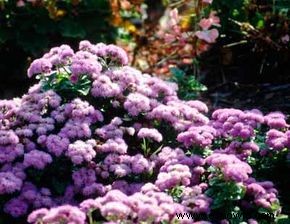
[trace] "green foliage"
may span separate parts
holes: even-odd
[[[290,0],[267,0],[262,2],[250,0],[236,0],[232,1],[224,0],[220,0],[218,1],[213,1],[212,8],[218,12],[221,19],[221,27],[222,32],[226,38],[231,39],[238,36],[240,38],[250,38],[250,40],[258,42],[259,41],[267,36],[268,36],[268,44],[270,43],[269,38],[277,44],[282,41],[280,39],[284,35],[289,34],[290,4]],[[259,33],[250,33],[256,29],[256,32],[261,32],[262,36],[257,37]]]
[[[28,53],[36,56],[45,49],[57,43],[54,42],[64,42],[74,40],[78,41],[81,39],[92,39],[95,41],[105,41],[112,38],[112,29],[109,29],[108,21],[104,18],[108,18],[110,14],[109,5],[107,1],[103,0],[91,1],[93,0],[83,0],[76,5],[70,2],[72,1],[45,1],[36,6],[29,3],[22,7],[17,7],[15,1],[8,1],[4,6],[0,14],[0,42],[2,46],[9,41],[21,47]]]
[[[167,193],[172,196],[172,197],[175,202],[180,202],[182,194],[183,194],[183,188],[181,186],[177,186],[171,189],[169,189]]]
[[[290,219],[288,215],[279,215],[275,220],[276,223],[279,224],[290,224]]]
[[[80,76],[77,82],[78,83],[72,83],[70,79],[70,74],[66,72],[56,72],[48,76],[41,77],[43,88],[45,91],[49,90],[53,90],[62,96],[66,99],[70,99],[79,96],[87,96],[91,88],[91,80],[85,75]]]
[[[236,183],[232,181],[225,181],[223,178],[219,177],[215,177],[209,180],[209,189],[205,192],[209,197],[213,198],[213,202],[211,208],[214,209],[212,210],[221,208],[225,206],[229,208],[230,205],[233,205],[232,201],[237,201],[242,199],[245,195],[246,191],[245,187]]]
[[[185,72],[178,68],[174,67],[170,69],[172,76],[171,81],[173,81],[177,83],[179,87],[178,94],[181,99],[189,100],[192,99],[196,99],[198,95],[202,92],[207,90],[207,87],[202,84],[198,81],[194,75],[188,76],[185,73]]]

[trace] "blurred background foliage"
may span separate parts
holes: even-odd
[[[263,110],[279,110],[290,111],[290,41],[289,23],[290,15],[290,0],[214,0],[199,18],[203,18],[214,10],[220,19],[219,36],[218,40],[199,55],[191,54],[191,61],[187,56],[186,63],[180,57],[173,63],[167,58],[174,52],[173,56],[179,55],[186,55],[184,51],[179,50],[175,53],[174,48],[165,51],[164,43],[156,41],[156,35],[158,27],[167,10],[177,8],[181,11],[181,26],[192,31],[198,22],[195,3],[202,1],[186,0],[151,0],[143,1],[115,0],[114,4],[116,12],[113,16],[118,33],[117,43],[127,49],[128,52],[132,52],[131,57],[132,64],[145,72],[154,73],[161,75],[175,75],[169,67],[176,66],[185,73],[184,79],[181,83],[179,79],[175,79],[181,87],[181,94],[197,98],[202,91],[188,90],[188,75],[192,79],[190,83],[194,82],[194,86],[199,86],[201,82],[208,87],[204,100],[210,99],[213,107],[232,106],[243,108],[250,108],[259,106]],[[187,94],[183,93],[187,88]],[[164,59],[159,61],[155,58]]]
[[[243,81],[247,83],[256,82],[281,82],[290,81],[289,70],[289,49],[290,45],[289,38],[290,0],[237,0],[231,1],[223,0],[213,1],[212,7],[217,10],[221,20],[221,36],[216,49],[215,55],[221,56],[220,60],[224,69],[225,67],[231,69],[235,66],[239,67],[239,71],[232,72],[230,71],[225,73],[235,73],[238,75],[232,75],[233,81]],[[244,76],[239,74],[240,73],[244,74]]]
[[[135,0],[0,0],[0,98],[7,98],[22,95],[30,84],[26,78],[26,70],[31,60],[38,57],[51,47],[62,44],[68,44],[74,47],[81,39],[87,39],[94,43],[101,42],[110,43],[114,42],[121,46],[129,53],[131,64],[144,72],[153,73],[166,78],[170,78],[179,83],[181,91],[179,95],[187,99],[199,97],[201,93],[206,97],[205,101],[209,98],[214,107],[225,106],[231,106],[247,108],[260,105],[261,109],[270,110],[277,109],[286,110],[290,109],[290,56],[289,52],[290,42],[289,20],[290,16],[290,0]],[[219,36],[215,38],[201,37],[206,39],[197,38],[197,32],[207,32],[217,28]],[[203,19],[211,20],[212,26],[203,31],[199,22]],[[178,29],[173,32],[168,31],[168,21],[177,23]],[[218,19],[218,25],[212,21]],[[172,13],[177,9],[179,14]]]
[[[87,39],[93,42],[114,42],[114,29],[110,24],[110,17],[111,13],[109,1],[105,0],[65,0],[61,1],[57,0],[0,0],[0,93],[1,97],[10,97],[14,95],[20,95],[18,91],[25,91],[29,85],[26,75],[26,70],[30,62],[34,59],[41,56],[45,52],[52,47],[62,44],[68,44],[72,46],[76,46],[80,40]]]

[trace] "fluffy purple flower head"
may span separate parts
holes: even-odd
[[[51,209],[47,211],[45,210],[40,210],[36,213],[32,213],[29,217],[28,221],[31,223],[37,224],[39,219],[37,219],[33,216],[37,216],[37,218],[41,218],[41,222],[44,224],[57,223],[80,224],[85,224],[86,222],[86,215],[77,207],[76,207],[69,205],[62,205],[62,206],[54,208]]]
[[[33,167],[37,169],[44,169],[48,163],[49,164],[52,163],[52,158],[50,155],[50,154],[37,150],[33,150],[24,155],[24,159],[23,163],[25,167]]]
[[[28,73],[28,77],[30,78],[34,75],[39,74],[49,74],[47,73],[51,72],[52,66],[51,62],[49,60],[42,58],[41,59],[37,59],[32,62],[27,72]]]
[[[80,141],[82,140],[77,140],[77,141],[69,145],[67,150],[66,155],[67,156],[71,159],[74,164],[81,164],[81,163],[86,161],[87,162],[91,161],[96,155],[96,151],[94,150],[94,146],[96,146],[96,144],[94,140],[89,140],[86,142]]]
[[[151,139],[155,141],[160,142],[164,139],[163,138],[161,134],[157,129],[151,128],[141,128],[138,133],[137,136],[140,138],[146,138]]]
[[[13,174],[12,172],[0,172],[0,195],[6,194],[10,194],[20,190],[22,186],[22,182],[23,183],[21,179]]]
[[[23,200],[17,198],[13,198],[5,204],[4,209],[5,212],[16,218],[22,216],[26,214],[28,209],[28,204]]]
[[[288,127],[290,126],[286,123],[286,117],[283,113],[279,112],[271,112],[264,117],[265,121],[265,122],[270,128],[274,128],[278,129]]]
[[[137,93],[133,93],[129,94],[124,104],[124,108],[127,110],[130,115],[135,116],[139,115],[142,112],[147,112],[151,109],[150,105],[150,101],[149,98],[141,94]]]

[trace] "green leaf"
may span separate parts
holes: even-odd
[[[87,88],[79,89],[78,88],[77,92],[84,96],[87,96],[90,90],[90,87]]]
[[[183,72],[181,69],[180,69],[176,67],[172,67],[174,68],[170,68],[170,71],[171,73],[177,81],[182,81],[185,76],[184,70]]]
[[[275,219],[275,223],[280,224],[290,224],[290,219],[288,215],[280,214],[282,215],[280,215]]]

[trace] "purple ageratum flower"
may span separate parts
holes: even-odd
[[[0,130],[0,146],[3,145],[1,146],[11,145],[15,145],[19,143],[19,139],[17,135],[16,135],[14,131],[10,130]]]
[[[80,42],[79,45],[79,50],[82,51],[89,51],[89,53],[93,46],[88,40],[84,40]]]
[[[229,155],[218,153],[214,153],[212,154],[206,158],[206,163],[212,165],[216,167],[221,168],[227,165],[228,164],[232,164],[242,162],[234,155]]]
[[[138,133],[137,136],[140,138],[148,138],[158,142],[160,142],[164,139],[163,138],[161,134],[157,129],[153,128],[141,128]]]
[[[15,192],[21,190],[22,185],[23,183],[21,179],[11,172],[7,171],[8,172],[0,172],[0,195],[6,194],[10,194]]]
[[[118,190],[113,190],[115,189],[111,190],[110,190],[106,195],[101,198],[98,198],[96,199],[98,203],[102,203],[100,204],[102,205],[106,203],[113,201],[118,201],[128,205],[130,204],[130,201],[128,201],[128,196],[122,192]]]
[[[174,149],[173,149],[169,147],[164,147],[158,154],[157,156],[151,158],[153,159],[156,164],[161,165],[162,165],[166,162],[169,161],[182,159],[186,156],[183,150],[178,148]]]
[[[41,222],[42,218],[49,212],[49,210],[45,208],[41,208],[43,209],[39,209],[34,211],[29,215],[27,220],[29,224],[30,223],[37,223]]]
[[[72,58],[72,62],[70,68],[72,75],[77,76],[84,75],[88,75],[94,79],[101,73],[102,69],[102,65],[98,62],[98,58],[94,55],[88,52],[80,51],[79,50]]]
[[[242,144],[242,148],[245,150],[246,149],[251,150],[253,152],[258,152],[259,151],[259,147],[256,143],[252,142],[246,142]]]
[[[289,149],[290,147],[290,130],[288,130],[288,132],[287,130],[285,134],[288,140],[287,145],[286,145]]]
[[[148,118],[150,119],[154,119],[163,120],[167,121],[171,123],[174,123],[178,121],[178,117],[182,116],[181,115],[180,111],[176,107],[172,106],[169,106],[161,104],[155,108],[148,114]]]
[[[130,161],[132,172],[135,174],[140,174],[146,172],[148,172],[153,169],[154,165],[150,160],[146,159],[143,155],[139,154],[135,154],[137,155],[132,156]]]
[[[253,200],[256,205],[260,207],[266,208],[270,208],[273,203],[277,203],[278,201],[277,195],[278,191],[273,187],[273,183],[269,181],[259,182],[255,182],[257,181],[253,178],[252,178],[247,185],[247,194],[254,198]]]
[[[41,58],[42,59],[37,59],[32,62],[27,72],[28,73],[28,77],[30,78],[34,75],[39,74],[49,74],[47,73],[51,72],[52,66],[51,62],[47,59]]]
[[[121,48],[115,45],[107,45],[104,50],[105,55],[103,56],[108,57],[112,60],[112,61],[122,65],[127,65],[129,60],[126,51]]]
[[[64,112],[67,117],[70,117],[76,120],[83,119],[87,121],[94,122],[99,121],[103,121],[104,118],[103,117],[102,113],[87,102],[82,100],[78,98],[76,98],[69,103],[65,104],[64,109],[63,107]]]
[[[109,77],[105,75],[99,75],[101,76],[97,77],[92,86],[91,93],[94,97],[104,97],[102,98],[113,97],[118,96],[121,92],[120,86],[111,81]]]
[[[68,149],[70,142],[68,138],[63,138],[57,135],[49,135],[46,140],[46,146],[49,152],[55,155],[55,156],[59,156]]]
[[[125,141],[121,138],[117,138],[113,139],[108,139],[105,143],[101,145],[97,145],[97,150],[101,152],[104,152],[109,153],[107,152],[114,153],[125,154],[127,152],[128,146]]]
[[[249,178],[248,174],[252,173],[252,169],[251,168],[247,163],[241,163],[243,162],[236,164],[230,164],[226,166],[222,169],[223,175],[224,173],[225,180],[232,180],[239,183],[239,182],[243,182],[247,180]]]
[[[109,171],[114,173],[117,177],[124,177],[130,174],[131,174],[132,171],[129,165],[127,164],[113,164],[109,166]]]
[[[250,137],[254,136],[254,132],[253,128],[249,125],[246,125],[241,122],[237,122],[239,123],[234,124],[232,128],[229,132],[233,137],[240,137],[244,139],[250,138]]]
[[[166,97],[172,96],[176,96],[177,95],[176,92],[178,90],[178,86],[174,83],[165,81],[160,79],[156,77],[151,77],[149,76],[148,78],[144,76],[145,80],[144,85],[142,85],[142,84],[137,87],[138,92],[143,94],[149,97],[157,98],[161,96]]]
[[[118,69],[110,70],[109,70],[105,73],[114,83],[118,84],[122,91],[130,87],[136,87],[140,85],[140,82],[144,79],[142,73],[139,71],[133,68],[128,66],[125,66]],[[140,93],[143,93],[141,92],[137,91]]]
[[[143,203],[141,208],[141,205],[139,210],[138,208],[138,211],[137,216],[140,223],[145,222],[150,222],[150,220],[155,220],[160,216],[161,216],[163,212],[161,208],[158,207],[158,205],[147,204]]]
[[[61,61],[63,65],[67,64],[68,61],[73,57],[74,53],[74,52],[71,48],[70,46],[66,45],[61,45],[59,48],[59,54],[58,52]]]
[[[66,223],[81,224],[85,224],[86,222],[86,215],[77,207],[69,205],[62,205],[62,206],[50,209],[42,218],[41,221],[43,224],[58,223]]]
[[[183,101],[177,99],[175,100],[169,101],[168,100],[167,105],[172,106],[179,109],[177,110],[179,110],[181,114],[183,119],[185,119],[192,122],[191,126],[193,125],[200,126],[198,125],[203,125],[208,123],[208,118],[206,117],[202,114],[195,108],[188,105]]]
[[[116,117],[111,120],[111,122],[107,125],[105,125],[100,128],[96,129],[95,134],[96,134],[103,139],[107,139],[122,138],[123,136],[124,131],[119,128],[119,124],[120,126],[123,122],[120,117]]]
[[[189,101],[185,101],[188,106],[195,108],[201,113],[208,113],[208,107],[203,102],[196,100],[191,100]]]
[[[214,153],[208,157],[207,156],[206,161],[208,164],[218,168],[220,168],[221,172],[223,173],[226,180],[232,180],[236,182],[243,182],[247,180],[249,178],[248,175],[252,173],[252,169],[251,168],[247,163],[240,160],[234,155],[230,155],[218,153]]]
[[[184,147],[188,147],[192,145],[198,145],[202,147],[208,146],[211,145],[216,133],[215,129],[209,126],[202,126],[198,127],[192,126],[194,127],[190,127],[187,131],[179,133],[177,137],[177,141],[181,142],[186,146]]]
[[[130,93],[127,97],[127,98],[124,104],[124,108],[127,110],[130,115],[135,116],[139,115],[142,112],[146,112],[150,111],[151,107],[150,106],[150,102],[149,98],[141,94],[137,93]]]
[[[35,208],[46,207],[50,207],[55,206],[56,203],[53,201],[52,194],[50,190],[51,189],[45,188],[40,188],[37,195],[36,199],[33,204],[33,205]]]
[[[168,172],[160,172],[157,177],[155,184],[160,190],[170,189],[170,188],[174,187],[179,184],[186,186],[190,184],[191,174],[191,173],[188,166],[179,164],[175,164],[177,165],[172,165],[168,166],[167,171]]]
[[[239,110],[235,109],[219,109],[213,112],[212,117],[211,125],[216,129],[219,136],[226,137],[232,136],[233,137],[240,137],[244,139],[247,139],[255,135],[254,128],[259,127],[263,123],[264,119],[262,115],[258,110],[244,111]]]
[[[17,157],[23,155],[24,153],[24,146],[22,144],[18,144],[14,146],[5,146],[7,147],[0,146],[0,165],[2,162],[2,164],[14,161]]]
[[[286,134],[282,132],[275,129],[270,129],[266,134],[266,143],[267,145],[275,150],[281,150],[287,146],[288,144],[288,138]]]
[[[87,197],[89,196],[93,196],[96,195],[103,196],[106,192],[107,194],[108,188],[102,184],[98,183],[94,183],[90,185],[83,188],[82,190],[82,194]]]
[[[14,119],[18,110],[18,108],[20,105],[20,99],[15,99],[11,100],[0,100],[0,115],[1,125],[2,129],[8,129],[14,126],[17,122],[18,121]]]
[[[286,122],[286,117],[283,113],[279,112],[272,112],[268,114],[263,118],[265,119],[265,123],[271,128],[278,128],[276,129],[284,128],[289,126]]]
[[[241,160],[244,161],[250,156],[251,156],[253,152],[257,152],[260,150],[258,145],[256,143],[252,142],[244,142],[244,143],[237,141],[232,141],[225,149],[217,150],[214,151],[225,154],[232,154],[234,155]]]
[[[23,164],[26,168],[29,167],[33,167],[37,169],[44,169],[48,163],[49,164],[52,163],[52,158],[50,155],[50,154],[37,150],[32,150],[24,155],[24,159]]]
[[[248,219],[248,224],[258,224],[258,221],[254,219]]]
[[[254,195],[256,197],[262,194],[265,194],[266,192],[266,191],[260,184],[256,183],[252,183],[248,185],[247,186],[247,193],[250,194]]]
[[[182,199],[181,204],[184,205],[187,209],[189,211],[195,214],[204,213],[209,214],[211,210],[210,208],[212,201],[212,199],[203,194],[200,194],[196,195],[188,195],[182,196]]]
[[[69,145],[67,150],[66,155],[67,156],[71,159],[74,164],[80,164],[86,161],[87,162],[91,161],[96,155],[94,148],[96,145],[95,141],[93,140],[89,140],[85,142],[81,141],[82,140],[77,140],[77,141]]]
[[[5,204],[4,209],[5,212],[11,215],[11,216],[16,218],[22,216],[26,214],[28,209],[28,204],[24,201],[18,198],[13,198]]]
[[[108,202],[102,206],[101,205],[100,211],[103,217],[104,217],[108,220],[116,220],[114,221],[121,220],[126,220],[127,218],[131,213],[131,208],[125,204],[121,203],[123,202],[111,201],[113,202]]]
[[[96,181],[96,174],[94,170],[92,169],[88,169],[83,167],[79,170],[73,172],[72,177],[74,184],[74,185],[77,189],[81,189],[87,186],[94,184]]]
[[[55,47],[53,48],[47,53],[43,56],[43,59],[46,59],[50,61],[53,66],[65,66],[69,64],[74,54],[74,51],[67,45],[62,45],[59,47]]]
[[[22,181],[25,180],[26,176],[25,172],[24,171],[25,167],[24,167],[23,163],[19,162],[17,162],[13,164],[9,163],[4,164],[0,170],[0,172],[4,172],[4,173],[6,172],[11,173],[16,177],[22,180]]]
[[[67,65],[74,54],[74,51],[67,45],[60,45],[62,46],[53,48],[47,53],[43,56],[43,59],[46,59],[50,61],[53,66],[63,66]]]
[[[96,201],[97,200],[92,199],[88,199],[84,201],[80,204],[80,207],[81,211],[82,211],[87,214],[88,213],[98,209],[101,207],[101,204]]]
[[[106,55],[106,47],[107,45],[103,43],[99,43],[97,44],[92,46],[89,50],[90,52],[99,57],[105,57]]]
[[[122,192],[127,195],[131,195],[135,193],[140,192],[141,188],[144,186],[144,183],[134,183],[130,184],[127,182],[123,180],[116,180],[118,181],[114,181],[112,185],[112,189],[120,190]]]

